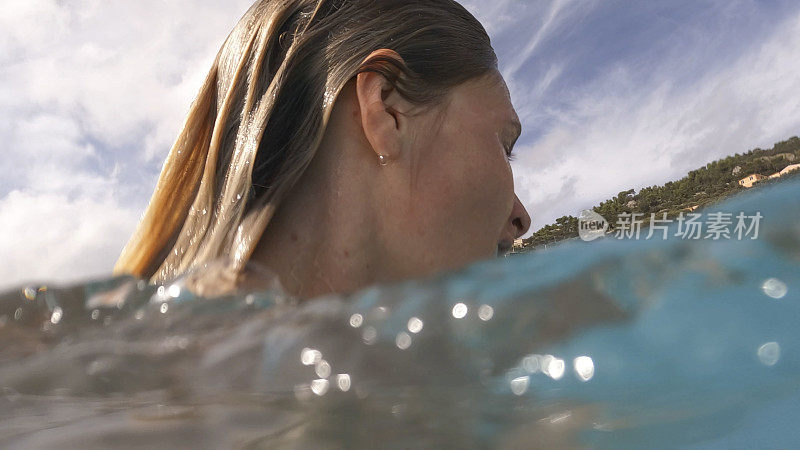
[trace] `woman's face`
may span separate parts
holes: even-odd
[[[521,130],[504,81],[498,73],[470,81],[449,90],[443,102],[425,108],[410,104],[380,73],[364,72],[350,80],[336,101],[325,136],[308,169],[274,216],[252,259],[264,263],[279,275],[281,283],[294,295],[309,297],[331,292],[351,292],[370,284],[416,278],[459,267],[509,250],[514,240],[526,232],[531,220],[515,194],[508,154]],[[389,164],[379,165],[379,155],[385,156]]]
[[[443,105],[409,118],[402,152],[404,156],[395,167],[391,164],[381,169],[396,172],[392,189],[386,194],[384,217],[384,241],[395,263],[407,266],[397,269],[410,275],[424,274],[457,267],[476,260],[488,258],[509,251],[514,239],[523,235],[530,227],[530,218],[514,192],[513,177],[508,155],[521,130],[517,115],[511,103],[507,87],[498,72],[491,76],[466,82],[452,89]]]

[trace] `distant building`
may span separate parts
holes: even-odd
[[[754,183],[769,178],[760,174],[752,174],[742,179],[737,182],[742,186],[748,188],[752,187]]]
[[[767,178],[771,179],[775,178],[779,178],[781,176],[780,172],[777,172],[772,174]]]
[[[785,175],[793,171],[800,169],[800,164],[793,164],[786,167],[782,170],[779,172],[781,176]]]
[[[737,166],[733,168],[732,173],[734,175],[736,175],[740,173],[742,168],[740,168],[742,167],[737,165]]]
[[[515,240],[513,244],[513,249],[515,250],[523,248],[524,244],[523,239],[520,238]]]
[[[699,205],[692,205],[694,206],[690,206],[685,208],[684,207],[682,211],[690,211],[688,212],[694,211],[699,208]]]

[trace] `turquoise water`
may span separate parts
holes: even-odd
[[[178,284],[158,288],[126,277],[64,288],[31,286],[0,295],[0,448],[74,447],[288,447],[305,448],[351,446],[384,447],[607,447],[790,448],[800,441],[800,326],[800,181],[788,181],[747,192],[703,213],[722,211],[762,215],[758,239],[573,241],[539,252],[479,263],[464,270],[425,280],[369,289],[349,297],[332,296],[297,304],[276,292],[251,293],[222,299],[196,299]]]

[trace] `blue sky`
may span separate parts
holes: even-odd
[[[560,216],[577,213],[622,190],[660,184],[725,155],[771,144],[800,133],[800,3],[795,1],[705,0],[678,1],[564,0],[471,0],[461,2],[484,23],[492,39],[524,129],[513,165],[517,190],[538,228]],[[0,140],[0,288],[32,279],[68,281],[107,274],[147,203],[164,158],[220,44],[252,0],[71,0],[5,0],[0,15]]]

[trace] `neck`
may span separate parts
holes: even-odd
[[[340,174],[361,174],[368,177],[369,170],[357,166],[365,162],[351,159],[335,149],[322,146],[311,164],[288,197],[284,199],[264,233],[251,259],[264,265],[277,275],[284,289],[290,294],[300,298],[309,298],[334,292],[341,293],[351,292],[379,281],[377,245],[369,238],[377,236],[376,230],[370,229],[377,222],[368,214],[372,214],[370,190],[357,178],[343,178]]]

